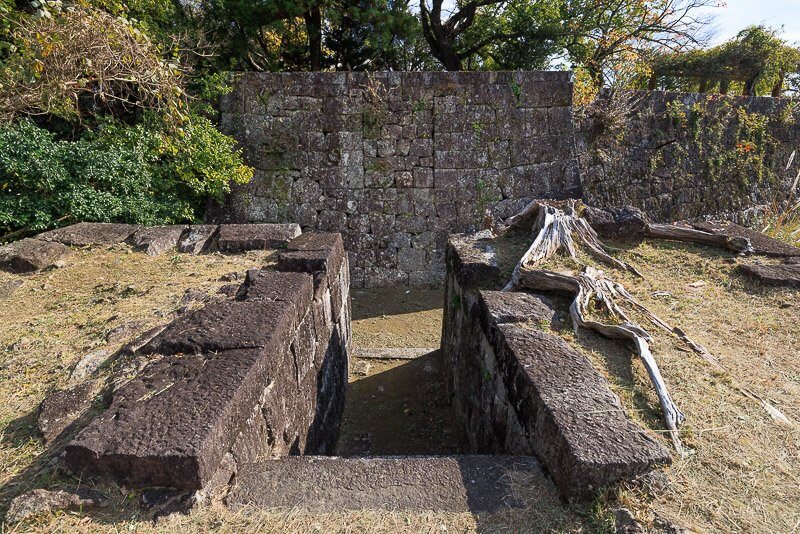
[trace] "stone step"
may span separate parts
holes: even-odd
[[[472,455],[468,456],[418,456],[350,458],[315,456],[294,456],[247,465],[240,468],[226,501],[230,507],[254,506],[265,509],[294,508],[315,512],[331,512],[343,510],[407,510],[484,513],[524,506],[514,495],[515,484],[528,484],[532,479],[540,483],[543,479],[539,465],[534,458],[526,456]]]
[[[440,349],[439,347],[423,348],[354,348],[354,357],[364,359],[377,359],[406,360],[415,359]]]

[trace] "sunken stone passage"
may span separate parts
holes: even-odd
[[[239,140],[247,163],[257,170],[249,185],[235,187],[225,205],[209,211],[209,219],[218,222],[297,222],[305,229],[342,232],[352,263],[353,284],[357,287],[403,284],[441,284],[444,279],[444,252],[448,233],[470,231],[482,225],[485,210],[503,199],[579,197],[580,187],[572,120],[572,83],[568,72],[388,72],[380,73],[246,73],[233,91],[221,101],[221,129]]]
[[[618,398],[610,390],[606,382],[583,355],[574,350],[561,338],[542,329],[542,325],[560,329],[562,312],[550,299],[528,293],[492,291],[484,288],[496,288],[500,273],[489,239],[478,235],[452,235],[447,252],[448,273],[442,347],[446,363],[452,371],[448,386],[457,416],[466,432],[467,450],[471,453],[535,454],[565,498],[584,497],[596,489],[618,480],[647,472],[655,466],[669,463],[671,458],[665,449],[625,416]]]
[[[313,257],[307,263],[291,262],[288,270],[249,270],[234,300],[218,302],[178,318],[136,351],[152,359],[142,372],[113,394],[109,408],[80,432],[65,448],[65,463],[75,474],[108,477],[128,486],[163,486],[214,493],[224,487],[242,464],[289,454],[329,454],[335,445],[343,411],[351,339],[348,261],[339,234],[304,234],[287,243],[285,255],[303,251]],[[246,229],[246,239],[255,239],[253,229]]]

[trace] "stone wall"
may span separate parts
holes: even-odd
[[[344,407],[351,339],[348,260],[340,234],[304,234],[282,243],[276,267],[250,270],[233,298],[207,304],[199,310],[182,315],[166,327],[135,344],[126,358],[143,363],[135,377],[111,393],[108,408],[97,416],[66,445],[64,457],[67,466],[81,478],[99,476],[132,487],[165,486],[211,495],[223,489],[243,464],[270,457],[332,453],[337,440]],[[225,236],[227,245],[238,249],[259,248],[252,238],[271,225],[231,226],[220,228],[220,240]]]
[[[630,104],[621,107],[629,111],[615,119],[609,109],[621,109],[608,103],[616,100],[606,96],[598,114],[579,121],[577,138],[581,161],[581,177],[585,201],[596,206],[631,205],[644,209],[652,218],[660,221],[718,216],[749,224],[755,221],[761,207],[783,199],[800,172],[800,158],[791,156],[800,146],[800,126],[795,101],[762,97],[727,97],[719,95],[656,92],[629,94]]]
[[[554,332],[563,327],[568,305],[559,301],[557,296],[499,291],[500,273],[498,254],[490,233],[451,236],[447,251],[447,275],[442,349],[448,375],[448,389],[468,454],[535,454],[565,499],[592,496],[597,489],[618,480],[633,477],[670,461],[670,455],[658,442],[626,417],[619,400],[587,358]]]
[[[409,72],[393,73],[252,73],[242,76],[235,91],[221,101],[221,129],[239,139],[247,162],[256,169],[253,183],[235,190],[225,205],[210,208],[209,218],[216,221],[298,222],[304,229],[342,231],[352,262],[353,285],[438,284],[443,280],[445,239],[449,232],[473,230],[483,224],[485,210],[501,200],[536,196],[561,198],[580,195],[571,111],[572,85],[569,72]]]

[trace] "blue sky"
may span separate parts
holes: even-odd
[[[724,7],[709,9],[710,13],[716,16],[713,26],[716,30],[716,34],[712,42],[715,44],[734,36],[737,32],[749,25],[762,23],[774,28],[783,27],[783,37],[789,41],[800,45],[800,0],[728,0]]]

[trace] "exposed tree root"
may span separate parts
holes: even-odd
[[[570,311],[575,328],[587,328],[609,338],[630,340],[647,371],[660,402],[665,423],[677,452],[683,454],[677,428],[686,418],[672,399],[649,346],[652,338],[648,332],[630,318],[625,309],[638,313],[659,328],[679,338],[694,351],[719,370],[725,370],[718,360],[701,345],[693,341],[680,329],[669,325],[639,302],[621,285],[606,277],[603,271],[581,263],[577,255],[576,242],[600,263],[641,276],[634,266],[609,255],[611,249],[600,241],[596,232],[587,221],[576,214],[573,202],[567,202],[562,209],[540,201],[533,201],[520,212],[495,227],[495,234],[502,235],[513,229],[532,225],[533,242],[516,266],[511,279],[503,290],[508,291],[521,287],[540,291],[557,290],[568,292],[575,296]],[[627,227],[637,229],[631,237],[648,237],[689,242],[723,248],[738,253],[749,253],[753,251],[749,239],[706,232],[680,226],[650,223],[634,213],[633,220],[638,223]],[[560,251],[564,251],[583,268],[576,277],[537,268]],[[744,395],[761,403],[775,420],[785,424],[794,425],[787,417],[765,400],[748,389],[734,386]],[[598,312],[609,319],[608,323],[590,319]],[[625,217],[631,218],[631,213],[626,213]]]
[[[649,344],[652,338],[643,328],[631,320],[620,305],[626,305],[643,314],[655,324],[669,332],[674,331],[666,323],[639,303],[619,284],[605,277],[603,272],[587,265],[579,276],[570,276],[538,269],[525,269],[520,272],[518,286],[536,290],[556,290],[567,291],[575,296],[570,308],[570,313],[575,328],[586,328],[609,338],[629,340],[633,342],[637,353],[647,371],[654,386],[662,408],[664,420],[676,450],[680,454],[684,453],[678,434],[678,427],[685,419],[684,415],[673,401],[655,360],[649,348]],[[600,322],[590,319],[592,311],[600,311],[619,324]]]
[[[611,256],[588,222],[576,214],[573,203],[569,203],[562,209],[535,200],[495,230],[501,235],[514,228],[522,227],[532,222],[534,241],[516,266],[505,291],[521,287],[537,290],[563,290],[575,295],[569,310],[576,328],[587,328],[609,338],[632,340],[639,357],[644,365],[653,384],[661,405],[664,420],[676,450],[680,455],[683,451],[678,433],[678,427],[686,418],[673,401],[649,346],[652,338],[648,332],[628,316],[623,307],[641,315],[658,327],[676,336],[713,365],[720,367],[719,362],[701,345],[693,341],[680,329],[669,325],[640,303],[621,285],[606,277],[603,271],[584,265],[581,273],[576,276],[564,275],[536,268],[562,250],[580,265],[575,241],[600,263],[642,276],[632,265]],[[749,240],[717,235],[670,225],[643,224],[648,236],[694,242],[724,247],[739,252],[751,250]],[[598,311],[610,320],[604,323],[589,318],[593,311]]]

